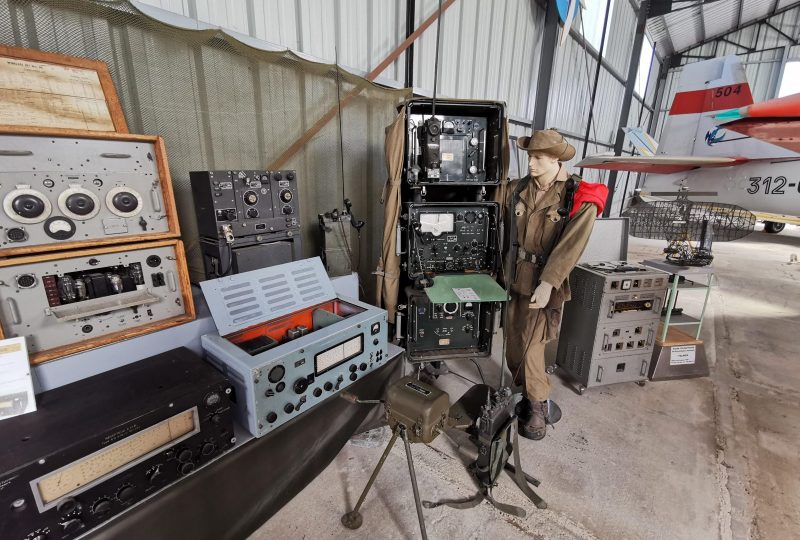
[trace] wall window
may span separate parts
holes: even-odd
[[[640,97],[645,97],[652,59],[654,50],[653,45],[648,36],[645,36],[642,45],[634,90]]]
[[[584,0],[583,4],[586,8],[582,10],[583,20],[583,28],[584,36],[587,40],[596,50],[600,49],[603,27],[607,4],[610,10],[609,18],[608,22],[609,26],[609,32],[612,31],[612,24],[614,0],[608,4],[607,0]],[[608,31],[605,39],[608,41]]]
[[[780,86],[777,97],[782,97],[800,92],[800,61],[788,61],[785,65],[781,80]]]

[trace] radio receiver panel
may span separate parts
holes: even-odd
[[[218,238],[231,241],[235,238],[287,231],[297,231],[299,227],[299,204],[296,172],[291,170],[272,171],[240,170],[236,171],[194,171],[190,173],[199,235],[208,238]]]
[[[230,401],[231,387],[222,375],[186,348],[169,351],[41,394],[37,398],[37,412],[4,420],[0,426],[3,444],[0,454],[0,504],[4,510],[0,524],[0,537],[10,539],[71,539],[79,537],[140,501],[156,493],[212,460],[234,443],[232,411]]]
[[[203,282],[201,286],[219,333],[202,335],[202,345],[210,361],[228,376],[236,390],[236,410],[239,421],[256,437],[264,435],[326,400],[368,373],[388,362],[386,311],[352,299],[338,297],[320,259],[312,258]]]
[[[410,361],[427,361],[457,357],[486,357],[490,355],[494,324],[495,302],[457,302],[440,304],[431,302],[425,292],[408,287],[406,293],[408,300],[407,334],[406,345]]]
[[[13,255],[134,241],[155,240],[179,235],[179,227],[163,141],[160,137],[122,134],[105,134],[100,138],[80,138],[53,136],[1,134],[0,143],[0,256]]]
[[[190,321],[195,317],[182,242],[175,240],[0,260],[0,314],[3,337],[26,336],[32,364],[41,362]]]
[[[499,184],[502,174],[502,142],[505,117],[503,104],[493,102],[473,102],[436,99],[436,115],[432,116],[432,104],[429,98],[415,98],[407,102],[406,178],[410,185],[419,186],[440,184],[463,185]]]
[[[499,204],[490,202],[482,203],[406,203],[407,227],[408,273],[412,278],[423,273],[460,272],[480,272],[491,273],[495,271],[498,233],[497,220]]]

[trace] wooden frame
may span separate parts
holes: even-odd
[[[12,58],[26,61],[37,62],[78,69],[91,70],[96,72],[105,97],[105,101],[114,129],[113,131],[98,131],[98,133],[129,133],[123,110],[107,65],[102,61],[45,52],[33,49],[20,48],[0,45],[0,57]],[[71,128],[56,126],[42,128],[13,124],[0,124],[0,128],[5,130],[32,129],[42,129],[49,132],[70,131]]]
[[[178,278],[185,314],[131,328],[79,342],[50,349],[32,354],[29,359],[32,365],[38,364],[146,334],[158,331],[189,322],[195,319],[196,315],[184,248],[181,240],[166,240],[164,241],[74,251],[62,253],[53,253],[38,255],[22,258],[15,258],[0,260],[0,268],[64,259],[129,251],[137,251],[169,246],[174,246],[176,254],[176,263],[179,274]],[[0,324],[0,339],[6,338],[4,328]]]
[[[91,239],[76,241],[65,241],[47,245],[0,248],[0,257],[32,254],[53,251],[60,251],[83,247],[158,240],[169,238],[176,238],[180,236],[180,227],[164,141],[161,136],[131,134],[125,133],[101,132],[78,130],[63,130],[53,131],[34,128],[15,129],[11,130],[0,127],[0,135],[13,135],[70,138],[80,138],[116,141],[144,142],[153,144],[155,148],[155,158],[163,195],[164,211],[168,224],[168,231],[160,233],[138,234],[121,237]]]

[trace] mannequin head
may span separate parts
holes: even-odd
[[[540,152],[528,152],[529,164],[529,172],[532,178],[537,178],[552,179],[557,175],[560,165],[558,159],[549,154]]]

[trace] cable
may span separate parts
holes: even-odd
[[[434,82],[432,104],[432,112],[431,116],[435,117],[437,89],[437,85],[439,70],[440,44],[441,32],[442,10],[442,0],[438,0],[437,32],[435,56],[434,77]]]
[[[487,384],[481,368],[480,366],[474,358],[469,358],[475,365],[478,371],[480,377],[483,384]]]

